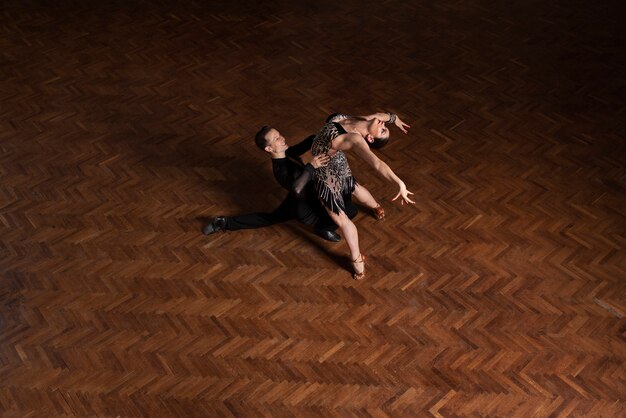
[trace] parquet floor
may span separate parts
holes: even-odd
[[[10,417],[96,416],[211,417],[443,417],[616,417],[626,415],[626,260],[625,35],[619,1],[498,2],[489,0],[300,2],[202,1],[55,2],[4,0],[0,5],[0,415]],[[356,114],[395,110],[412,126],[408,137],[395,132],[381,155],[415,193],[417,204],[409,209],[389,202],[397,191],[351,155],[355,176],[383,201],[389,218],[382,223],[362,212],[356,219],[363,251],[370,256],[366,281],[351,281],[345,243],[328,244],[297,223],[203,237],[200,226],[211,216],[273,209],[285,194],[273,180],[268,157],[253,146],[252,137],[261,124],[275,124],[291,142],[317,130],[328,113],[339,111]]]

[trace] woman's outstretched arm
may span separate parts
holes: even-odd
[[[393,172],[389,166],[372,152],[363,137],[357,134],[349,134],[340,142],[339,147],[346,150],[351,149],[361,158],[379,173],[381,176],[389,181],[396,183],[399,187],[399,193],[391,200],[395,200],[402,195],[403,201],[401,202],[414,203],[408,196],[413,194],[412,192],[408,191],[404,182]]]

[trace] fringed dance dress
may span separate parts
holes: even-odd
[[[346,202],[350,201],[352,192],[353,192],[357,183],[351,172],[346,156],[342,151],[336,151],[329,161],[328,165],[316,169],[314,173],[314,187],[323,204],[334,213],[346,212]],[[343,127],[337,122],[346,118],[346,115],[340,114],[330,115],[327,121],[313,141],[311,150],[313,156],[327,154],[331,149],[333,139],[340,135],[347,133]]]

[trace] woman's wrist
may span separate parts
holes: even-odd
[[[385,123],[395,123],[397,116],[396,114],[390,112],[386,112],[389,117],[389,120]]]

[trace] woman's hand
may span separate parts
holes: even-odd
[[[325,154],[314,156],[310,163],[315,169],[326,166],[329,162],[331,157]]]
[[[401,202],[402,206],[405,202],[408,204],[410,203],[415,204],[415,202],[410,199],[409,199],[408,195],[413,195],[413,193],[409,191],[408,191],[404,183],[400,183],[400,190],[398,194],[391,200],[394,201],[399,197],[400,197],[401,195],[403,200]]]
[[[410,128],[410,126],[405,123],[396,115],[396,119],[394,123],[403,133],[407,134],[408,132],[408,128]]]

